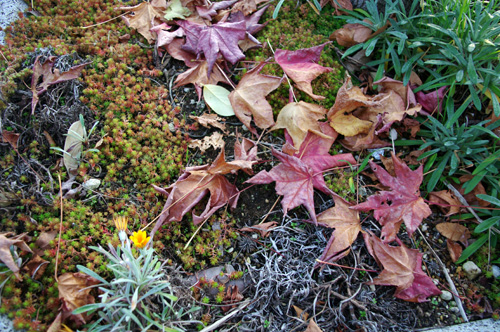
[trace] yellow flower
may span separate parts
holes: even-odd
[[[126,233],[128,221],[126,217],[121,216],[117,216],[119,217],[114,218],[114,223],[118,231],[118,235],[120,240],[122,242],[122,246],[126,240],[127,236]]]
[[[115,217],[113,221],[118,231],[126,231],[128,222],[127,218],[122,216],[117,216],[119,217]]]
[[[137,231],[139,232],[133,232],[133,234],[134,235],[130,236],[130,239],[134,244],[137,248],[144,248],[148,242],[149,242],[150,238],[145,231],[141,230]]]

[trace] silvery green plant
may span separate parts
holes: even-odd
[[[107,331],[147,331],[151,329],[169,332],[185,331],[179,326],[190,321],[180,321],[184,315],[189,317],[191,313],[199,309],[194,307],[184,313],[183,309],[176,311],[176,303],[178,299],[173,293],[170,283],[166,279],[164,267],[153,248],[139,249],[135,258],[129,240],[125,237],[119,237],[123,244],[116,249],[109,243],[109,252],[100,246],[90,248],[106,256],[108,260],[107,268],[113,273],[114,278],[108,282],[97,274],[84,266],[77,266],[80,271],[102,282],[97,286],[101,292],[99,303],[85,305],[73,311],[73,314],[90,313],[97,312],[98,319],[87,327],[87,331],[92,332]]]

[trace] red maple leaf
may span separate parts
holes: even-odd
[[[377,237],[367,233],[363,234],[369,252],[375,259],[379,265],[385,269],[369,284],[392,286],[397,286],[395,297],[412,302],[426,302],[429,296],[439,295],[441,292],[434,284],[431,278],[424,273],[421,267],[423,254],[414,249],[410,249],[403,245],[398,238],[399,246],[392,246],[385,244]]]
[[[218,209],[227,204],[234,208],[236,206],[239,195],[238,189],[225,178],[223,174],[234,173],[241,169],[251,169],[254,162],[248,161],[238,160],[230,162],[225,162],[225,157],[224,148],[211,165],[206,165],[191,167],[187,167],[184,172],[175,183],[167,188],[163,188],[153,185],[158,192],[167,196],[167,200],[164,207],[161,215],[151,233],[154,234],[164,222],[181,221],[184,215],[196,205],[209,193],[210,197],[204,211],[198,216],[193,213],[193,223],[198,224],[210,216]]]
[[[410,235],[416,230],[424,218],[428,217],[432,213],[429,207],[420,196],[419,188],[423,178],[422,166],[413,172],[406,164],[393,154],[392,157],[396,177],[392,177],[387,171],[370,161],[370,165],[376,176],[383,185],[393,190],[391,191],[382,191],[369,197],[366,202],[357,205],[352,208],[363,211],[375,210],[374,217],[383,225],[381,238],[387,243],[396,239],[396,235],[403,220]]]
[[[288,77],[296,83],[298,89],[303,91],[316,100],[324,99],[325,97],[319,95],[315,95],[312,91],[311,81],[321,74],[332,71],[332,68],[324,67],[316,63],[320,60],[320,55],[325,45],[329,43],[329,42],[310,48],[292,51],[277,49],[275,53],[275,60],[281,67]]]
[[[334,194],[325,184],[322,172],[327,169],[346,165],[348,163],[356,163],[351,154],[345,154],[333,156],[328,154],[329,149],[335,139],[326,139],[309,132],[305,140],[299,151],[293,155],[288,155],[273,149],[272,154],[282,162],[269,171],[262,171],[247,181],[248,183],[263,184],[276,182],[276,191],[279,195],[283,195],[282,206],[285,214],[290,210],[300,205],[304,205],[308,211],[313,222],[317,225],[316,212],[315,214],[313,197],[315,188],[320,190],[327,194]]]
[[[184,29],[186,37],[186,43],[182,48],[187,51],[195,54],[198,56],[203,53],[208,63],[208,76],[210,74],[219,54],[219,53],[228,61],[233,64],[245,58],[238,45],[238,40],[244,40],[246,36],[246,25],[244,21],[229,23],[219,23],[209,26],[193,23],[189,21],[177,21],[177,24]]]

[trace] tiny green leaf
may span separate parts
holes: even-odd
[[[231,116],[235,115],[235,114],[228,97],[230,93],[228,90],[220,86],[208,84],[203,86],[203,96],[206,103],[213,111],[222,116]]]

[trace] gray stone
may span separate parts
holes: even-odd
[[[97,189],[100,185],[101,184],[101,180],[95,178],[91,178],[83,183],[82,185],[85,189],[89,190],[93,190]]]
[[[472,280],[478,277],[482,272],[480,268],[473,262],[472,261],[468,261],[463,265],[463,269],[466,274],[467,278],[470,280]]]
[[[453,297],[452,293],[448,291],[444,290],[444,292],[443,290],[440,296],[441,299],[445,301],[451,301]]]
[[[500,279],[500,267],[496,265],[492,265],[492,271],[494,278],[498,279],[499,277]]]
[[[19,19],[18,12],[24,12],[28,7],[24,1],[20,0],[2,0],[0,7],[0,28],[4,29],[18,19]],[[0,45],[4,45],[4,41],[5,33],[4,31],[0,31]]]

